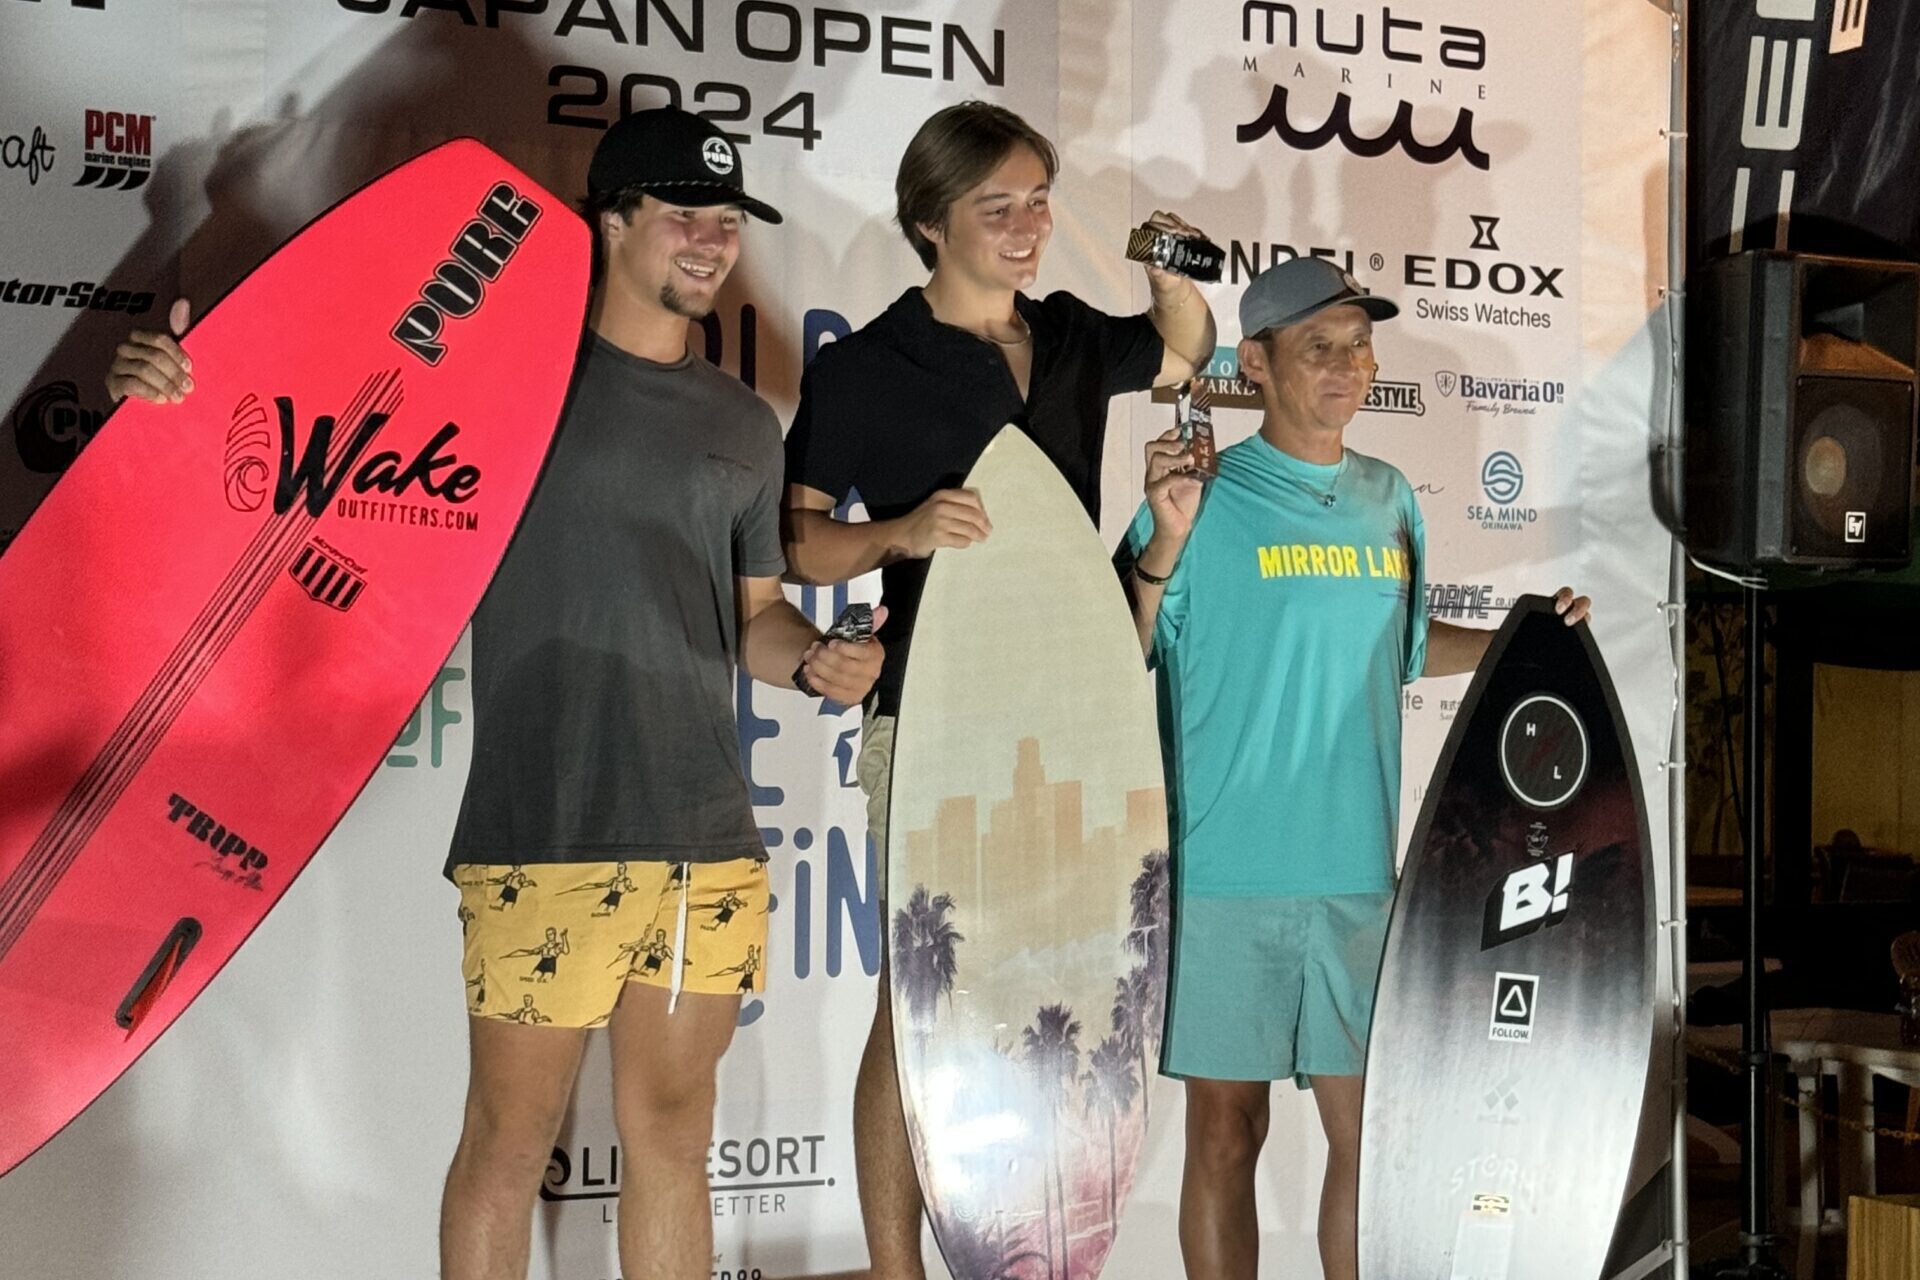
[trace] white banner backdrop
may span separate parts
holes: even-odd
[[[1238,297],[1247,279],[1274,261],[1305,253],[1332,259],[1403,309],[1374,335],[1381,366],[1373,398],[1347,435],[1352,446],[1395,463],[1413,483],[1427,524],[1429,613],[1467,626],[1497,626],[1514,596],[1571,583],[1595,597],[1595,631],[1627,711],[1654,832],[1660,919],[1668,919],[1665,761],[1675,688],[1661,604],[1667,597],[1668,540],[1651,513],[1647,458],[1664,431],[1667,400],[1666,275],[1668,15],[1642,3],[1606,0],[1529,7],[1523,20],[1494,0],[1399,5],[1246,3],[1226,6],[1135,0],[1131,212],[1136,221],[1163,207],[1185,212],[1229,251],[1227,279],[1208,290],[1221,329],[1214,375],[1233,375]],[[1313,1233],[1323,1146],[1309,1097],[1278,1088],[1271,1139],[1260,1189],[1263,1275],[1317,1274]],[[1419,681],[1404,693],[1403,850],[1468,677]],[[1667,1045],[1658,1046],[1635,1186],[1663,1162],[1668,1148]],[[1215,411],[1223,445],[1258,428],[1257,408]],[[1134,404],[1134,438],[1141,443],[1172,420],[1170,407]],[[1139,492],[1138,460],[1121,483],[1110,476],[1109,503]],[[1659,967],[1664,985],[1670,961],[1663,931]],[[1163,1125],[1153,1141],[1178,1143]]]
[[[1664,859],[1666,737],[1673,690],[1662,619],[1668,544],[1650,516],[1646,455],[1663,426],[1668,18],[1640,0],[1536,6],[1521,24],[1493,0],[1228,5],[1186,0],[899,0],[845,7],[749,0],[0,0],[0,399],[14,446],[0,446],[0,545],[100,422],[108,352],[131,324],[156,325],[176,292],[208,303],[302,223],[381,170],[447,136],[476,135],[570,198],[601,129],[622,110],[671,101],[708,113],[741,138],[751,188],[787,213],[781,227],[754,227],[706,342],[709,352],[790,415],[803,361],[925,276],[890,222],[895,163],[918,121],[947,102],[982,96],[1017,109],[1061,144],[1056,233],[1042,280],[1115,312],[1146,305],[1144,278],[1118,255],[1127,229],[1157,208],[1177,209],[1231,249],[1231,278],[1208,290],[1230,360],[1239,287],[1275,257],[1323,252],[1403,305],[1380,335],[1383,389],[1352,440],[1407,472],[1427,515],[1434,615],[1494,626],[1512,595],[1574,581],[1596,597],[1596,629],[1627,707]],[[433,1275],[439,1185],[457,1133],[466,1072],[454,891],[438,875],[469,758],[471,712],[464,642],[365,794],[273,916],[177,1027],[69,1131],[0,1184],[0,1230],[11,1273],[201,1279]],[[742,686],[742,747],[774,868],[773,970],[725,1062],[713,1159],[716,1280],[791,1280],[864,1268],[850,1140],[850,1086],[872,1007],[881,936],[854,759],[858,725],[792,693]],[[599,1280],[616,1275],[610,1196],[645,1157],[616,1150],[603,1044],[590,1057],[536,1217],[535,1276]],[[1310,1100],[1281,1085],[1261,1185],[1264,1275],[1312,1275],[1321,1146]],[[1181,1117],[1178,1086],[1158,1081],[1144,1167],[1108,1273],[1120,1278],[1175,1276]],[[1115,538],[1139,499],[1140,449],[1171,412],[1139,395],[1116,410],[1105,472],[1105,531]],[[1403,824],[1410,828],[1464,678],[1409,689]],[[872,581],[795,597],[818,621],[878,590]],[[1253,411],[1219,414],[1229,441],[1255,428]]]

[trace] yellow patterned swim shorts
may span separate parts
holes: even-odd
[[[692,993],[734,995],[764,990],[769,897],[765,862],[746,858],[716,863],[618,862],[456,866],[453,877],[460,890],[467,1003],[471,1016],[537,1025],[592,1027],[605,1025],[629,980]]]

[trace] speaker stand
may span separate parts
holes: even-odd
[[[1772,1232],[1771,1177],[1772,1164],[1769,1137],[1770,1030],[1768,1007],[1764,997],[1765,972],[1761,941],[1761,908],[1764,885],[1764,677],[1766,664],[1762,589],[1743,588],[1745,665],[1744,689],[1746,798],[1743,847],[1745,948],[1743,958],[1746,997],[1742,1041],[1746,1102],[1742,1142],[1740,1254],[1714,1265],[1709,1273],[1716,1280],[1789,1280],[1789,1273],[1777,1260],[1775,1251],[1781,1240]]]

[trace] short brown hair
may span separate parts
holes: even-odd
[[[642,186],[636,183],[597,193],[590,193],[579,201],[578,208],[590,231],[591,249],[591,282],[597,287],[605,269],[606,250],[600,221],[603,214],[612,212],[624,223],[628,223],[647,195]]]
[[[942,109],[923,123],[905,149],[896,177],[897,222],[906,239],[929,271],[937,265],[936,247],[919,229],[922,224],[944,229],[951,203],[987,178],[1019,144],[1029,146],[1041,161],[1051,183],[1059,166],[1054,145],[1017,114],[999,106],[974,99]]]

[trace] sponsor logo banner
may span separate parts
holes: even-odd
[[[1690,80],[1689,265],[1696,270],[1712,259],[1754,248],[1856,254],[1864,244],[1880,246],[1872,256],[1899,256],[1915,247],[1913,173],[1920,140],[1910,128],[1890,128],[1891,118],[1862,87],[1912,84],[1920,49],[1904,35],[1906,14],[1881,8],[1870,40],[1866,0],[1836,0],[1828,7],[1809,1],[1763,3],[1716,6],[1696,33]],[[1823,22],[1822,7],[1831,8],[1831,22]]]
[[[107,190],[131,191],[144,186],[151,176],[153,161],[153,115],[89,108],[84,111],[82,171],[72,185]]]
[[[870,13],[857,6],[815,8],[769,0],[732,5],[641,0],[639,4],[588,3],[550,4],[534,0],[336,0],[339,9],[369,20],[445,20],[450,12],[481,38],[492,34],[564,48],[575,58],[595,58],[614,50],[619,66],[612,70],[580,61],[555,62],[525,93],[543,98],[547,125],[600,131],[635,111],[664,106],[682,107],[715,121],[731,144],[813,152],[849,117],[831,106],[849,86],[899,88],[901,81],[952,86],[950,101],[969,96],[1001,100],[1019,61],[1035,50],[1009,38],[1008,27],[975,18],[960,6],[945,20],[905,13]],[[730,146],[708,144],[701,157],[715,174],[729,174],[739,158]],[[770,85],[760,72],[770,66],[786,73]]]
[[[1244,285],[1268,267],[1302,256],[1317,257],[1335,264],[1352,275],[1364,275],[1374,291],[1396,299],[1408,317],[1448,324],[1494,328],[1551,330],[1572,286],[1564,264],[1534,261],[1531,254],[1504,251],[1500,240],[1502,217],[1489,214],[1468,214],[1467,233],[1441,251],[1360,249],[1344,245],[1307,245],[1255,238],[1229,237],[1226,278],[1229,283]]]
[[[1508,503],[1518,498],[1524,487],[1524,474],[1518,461],[1511,453],[1500,451],[1489,455],[1482,468],[1481,481],[1483,490],[1490,501],[1498,503]]]
[[[1352,248],[1302,245],[1255,239],[1229,238],[1226,282],[1237,285],[1246,284],[1268,267],[1300,257],[1316,257],[1333,263],[1351,275],[1361,275],[1362,271],[1376,277],[1390,268],[1389,258],[1381,252],[1363,253]]]
[[[1243,68],[1273,81],[1260,111],[1236,127],[1236,139],[1243,144],[1264,144],[1269,137],[1296,151],[1315,152],[1335,143],[1357,158],[1372,159],[1396,153],[1420,165],[1441,166],[1457,162],[1485,171],[1493,160],[1475,135],[1475,110],[1456,101],[1483,101],[1489,52],[1485,34],[1477,28],[1412,17],[1392,10],[1350,12],[1343,7],[1250,0],[1240,6],[1239,33]],[[1427,118],[1441,121],[1438,125],[1416,124],[1416,107]],[[1336,86],[1329,105],[1317,106],[1330,86]]]
[[[448,730],[465,721],[465,715],[452,704],[451,688],[465,682],[467,675],[465,668],[448,664],[437,673],[426,696],[395,740],[392,751],[386,756],[385,765],[390,768],[415,768],[423,764],[419,745],[425,740],[425,762],[430,769],[439,770],[447,758]]]
[[[106,413],[90,408],[83,402],[75,382],[60,379],[33,390],[16,405],[12,416],[15,444],[22,465],[32,472],[53,475],[66,469],[103,423]]]
[[[1417,417],[1426,415],[1426,407],[1422,397],[1422,388],[1418,382],[1404,382],[1377,378],[1370,387],[1368,395],[1361,407],[1361,412],[1366,412]]]
[[[1469,521],[1490,532],[1517,532],[1534,524],[1538,519],[1538,508],[1518,505],[1517,501],[1525,490],[1525,474],[1519,459],[1510,452],[1502,450],[1489,454],[1483,462],[1480,475],[1480,484],[1487,503],[1469,503],[1465,510]]]
[[[57,147],[49,140],[43,127],[35,125],[28,133],[14,134],[0,134],[0,170],[18,171],[24,175],[29,185],[38,185],[40,179],[53,169],[58,155]]]
[[[0,279],[0,303],[24,307],[41,307],[112,312],[135,316],[143,314],[152,307],[156,296],[151,292],[111,288],[107,285],[84,279],[63,283],[49,283],[31,280],[25,277]]]
[[[828,1173],[824,1152],[834,1147],[826,1133],[720,1136],[709,1145],[707,1164],[712,1217],[781,1215],[798,1210],[809,1193],[837,1186],[838,1178]],[[554,1147],[539,1193],[542,1200],[552,1203],[606,1202],[602,1217],[612,1223],[612,1203],[620,1195],[624,1172],[645,1184],[645,1152],[637,1169],[629,1162],[623,1171],[623,1152],[617,1141]]]
[[[1434,384],[1441,397],[1459,399],[1465,412],[1492,414],[1502,416],[1535,416],[1542,407],[1562,406],[1566,403],[1567,391],[1565,382],[1442,369],[1434,374]]]
[[[1235,347],[1221,346],[1216,348],[1214,356],[1193,379],[1195,385],[1206,389],[1213,406],[1260,410],[1262,406],[1257,386],[1241,376]],[[1422,417],[1427,410],[1421,383],[1376,377],[1359,412],[1403,416]],[[1153,389],[1151,400],[1159,404],[1175,404],[1177,394],[1172,386]]]
[[[1552,329],[1556,316],[1556,304],[1567,300],[1566,266],[1532,261],[1521,254],[1504,252],[1498,237],[1501,217],[1489,214],[1469,214],[1470,235],[1457,253],[1408,252],[1402,256],[1398,285],[1409,291],[1421,291],[1403,299],[1416,319],[1494,328]]]
[[[1429,617],[1450,621],[1474,620],[1489,621],[1503,616],[1512,603],[1511,597],[1497,596],[1491,583],[1468,583],[1428,582],[1426,586],[1426,609]]]

